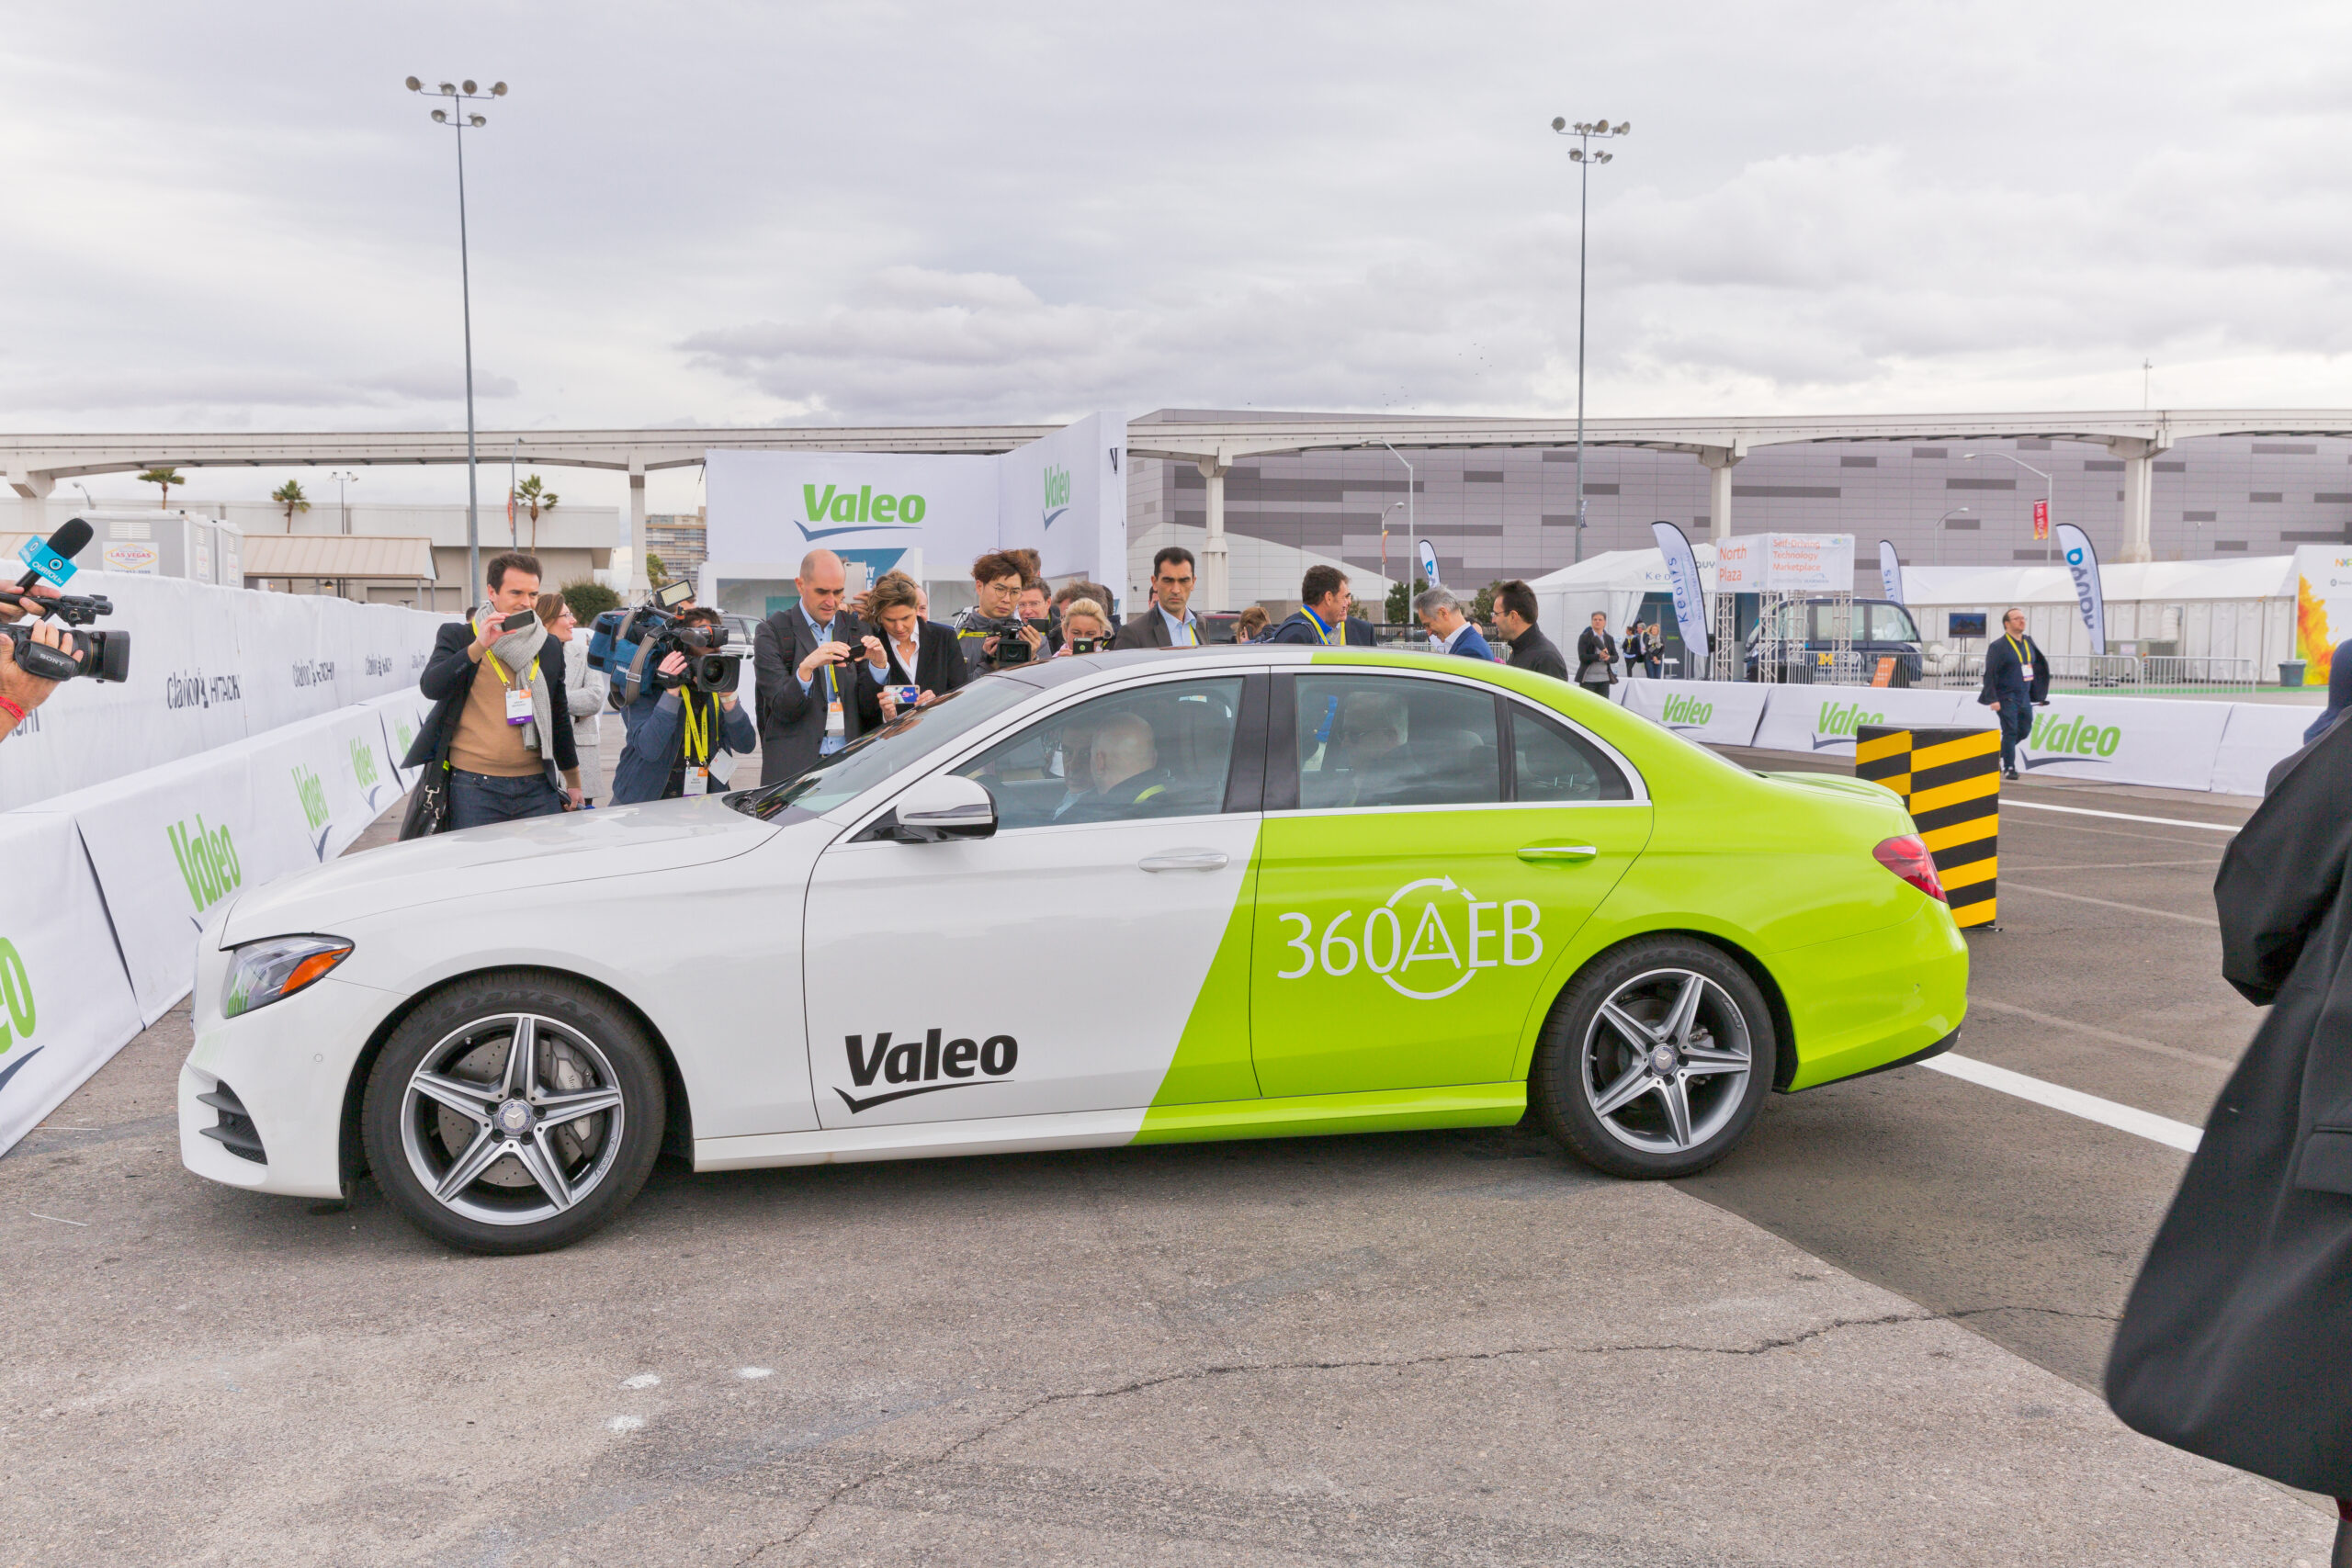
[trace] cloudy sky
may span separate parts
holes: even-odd
[[[0,42],[0,134],[8,197],[0,239],[0,426],[17,430],[449,427],[462,424],[452,139],[400,79],[506,79],[514,90],[467,139],[480,419],[484,427],[1032,420],[1168,406],[1565,413],[1574,402],[1576,179],[1552,116],[1633,122],[1592,186],[1589,408],[1595,415],[2138,407],[2148,358],[2156,402],[2176,407],[2352,404],[2346,265],[2352,259],[2352,10],[2340,5],[1484,4],[891,5],[77,3],[14,8]],[[450,469],[375,481],[376,498],[457,499],[463,482]],[[196,498],[240,496],[268,476],[199,476]]]

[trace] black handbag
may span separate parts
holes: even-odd
[[[449,773],[447,763],[436,761],[426,767],[424,777],[411,793],[398,835],[399,842],[437,834],[447,828],[450,812]]]

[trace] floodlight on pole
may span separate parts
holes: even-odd
[[[2054,484],[2052,475],[2005,452],[1988,451],[1970,453],[1964,456],[1963,461],[1973,461],[1981,457],[1994,457],[2008,461],[2028,472],[2043,479],[2045,483],[2045,513],[2054,519]],[[2054,558],[2054,545],[2046,541],[2045,560]]]
[[[1605,118],[1571,125],[1562,117],[1556,117],[1550,122],[1555,132],[1577,141],[1568,155],[1579,169],[1579,219],[1576,472],[1576,502],[1572,558],[1580,564],[1583,534],[1587,525],[1585,491],[1584,446],[1587,240],[1589,204],[1589,172],[1595,164],[1608,164],[1613,155],[1605,149],[1594,150],[1593,141],[1613,139],[1630,134],[1630,121],[1611,126]]]
[[[1938,519],[1935,545],[1936,563],[1939,568],[1942,564],[1942,539],[1946,525],[1952,517],[1970,513],[1972,509],[1964,506],[1949,510]]]
[[[463,164],[463,130],[485,127],[487,121],[481,113],[435,107],[430,117],[434,123],[449,125],[457,133],[458,195],[460,227],[461,297],[463,330],[468,447],[468,570],[469,585],[481,582],[479,535],[478,479],[476,466],[476,424],[471,353],[469,267]],[[480,94],[474,82],[467,79],[461,85],[446,82],[439,84],[437,96],[466,102],[503,97],[508,90],[503,81],[494,84],[488,96]],[[413,75],[404,79],[404,86],[414,94],[424,92],[420,79]]]

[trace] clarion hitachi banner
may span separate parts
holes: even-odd
[[[830,547],[878,576],[916,550],[934,581],[960,576],[977,557],[998,548],[1036,548],[1048,576],[1123,581],[1125,570],[1125,421],[1119,413],[1097,413],[1005,454],[974,456],[712,450],[706,455],[707,559],[718,567],[794,568],[811,548]]]

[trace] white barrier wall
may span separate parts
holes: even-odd
[[[117,573],[80,572],[70,589],[109,596],[116,610],[91,628],[131,635],[131,679],[118,685],[80,679],[66,682],[8,739],[0,758],[0,810],[15,808],[208,750],[415,685],[445,615],[326,597],[274,593]]]
[[[2021,771],[2033,774],[2259,796],[2269,770],[2301,746],[2301,733],[2319,714],[2316,706],[2061,694],[2034,711],[2035,730],[2018,750]],[[1637,680],[1621,684],[1618,699],[1632,711],[1694,740],[1851,758],[1858,726],[1877,723],[1979,728],[1997,728],[1993,711],[1976,704],[1974,691]]]
[[[336,856],[403,793],[408,780],[395,763],[401,733],[412,736],[428,705],[413,688],[0,816],[0,850],[17,869],[16,905],[28,918],[0,928],[0,1153],[43,1118],[123,1045],[188,994],[197,938],[210,909],[238,891]]]

